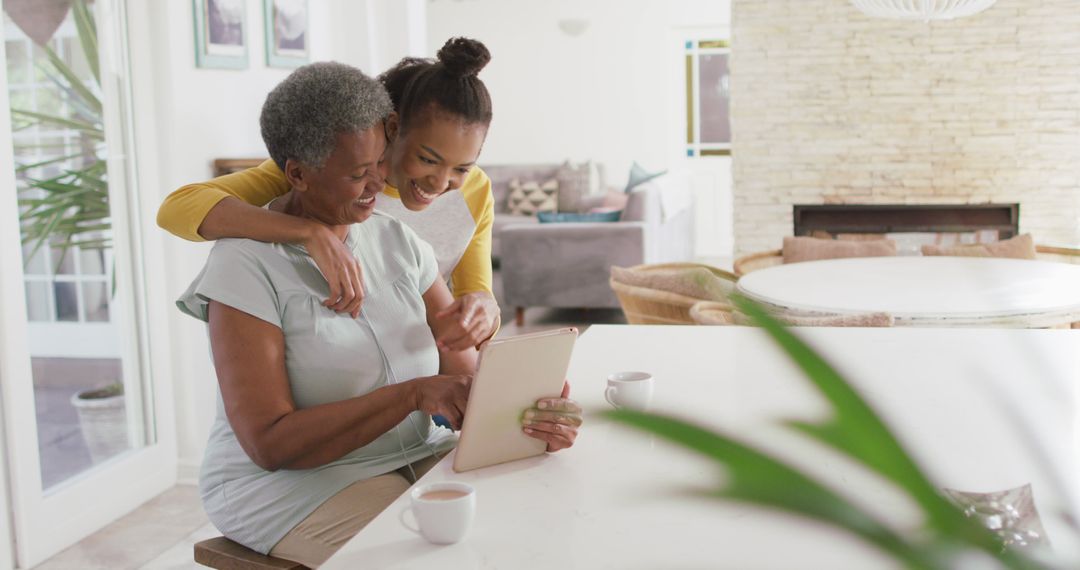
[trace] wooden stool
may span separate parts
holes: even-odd
[[[260,554],[222,536],[202,541],[194,545],[194,561],[202,565],[219,570],[308,570],[306,566],[290,561]]]

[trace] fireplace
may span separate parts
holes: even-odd
[[[855,204],[793,205],[794,235],[841,239],[874,239],[886,237],[895,241],[898,255],[918,255],[923,245],[951,246],[964,243],[985,243],[999,241],[1013,237],[1018,234],[1019,203],[1000,204],[879,204],[873,205]]]
[[[996,234],[993,239],[1007,239],[1018,234],[1019,203],[1005,204],[973,204],[891,205],[887,204],[871,205],[838,204],[822,205],[793,205],[794,236],[857,234],[895,234],[902,233],[947,234],[983,236]]]

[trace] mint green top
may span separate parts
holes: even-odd
[[[359,319],[324,308],[320,302],[329,296],[328,286],[311,258],[301,246],[265,243],[247,239],[223,239],[216,242],[201,273],[176,303],[182,312],[206,322],[210,299],[236,308],[282,329],[285,341],[285,364],[292,395],[299,409],[364,395],[382,386],[439,373],[439,356],[426,317],[423,295],[439,275],[432,248],[403,223],[376,211],[369,220],[351,227],[346,243],[361,262],[367,291]],[[283,536],[327,499],[354,482],[385,473],[453,446],[457,437],[449,430],[434,426],[429,416],[415,411],[391,431],[334,462],[314,469],[267,471],[254,464],[240,446],[226,416],[219,389],[216,414],[201,469],[199,483],[204,507],[211,521],[227,537],[261,553],[268,553]]]

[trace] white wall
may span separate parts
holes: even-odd
[[[672,93],[681,93],[680,76],[672,78],[671,56],[672,29],[728,26],[728,0],[615,1],[607,0],[533,2],[508,0],[314,0],[310,1],[313,60],[334,59],[376,73],[406,55],[433,55],[449,36],[464,35],[482,39],[494,53],[493,63],[482,74],[495,98],[495,120],[481,160],[488,163],[529,162],[596,159],[608,165],[610,184],[623,184],[632,159],[652,168],[677,167],[682,150],[672,146]],[[152,99],[158,139],[156,186],[142,188],[147,200],[156,203],[175,187],[208,177],[213,158],[265,156],[256,121],[265,95],[289,70],[267,69],[263,52],[261,2],[249,1],[250,43],[249,68],[243,71],[195,69],[190,2],[155,2],[150,9],[151,40],[132,50],[152,50],[153,72],[136,77],[135,98]],[[169,319],[181,479],[195,479],[213,415],[216,387],[204,325],[171,309]],[[166,262],[168,299],[176,299],[201,268],[210,246],[163,236],[161,250]],[[701,190],[712,194],[702,227],[709,228],[730,208],[725,165],[705,164],[722,175],[704,177],[718,187]],[[560,33],[556,21],[563,17],[584,17],[591,21],[587,31],[577,38]]]
[[[156,172],[143,177],[143,200],[155,206],[171,191],[184,184],[209,178],[214,158],[267,156],[258,128],[258,117],[265,95],[291,71],[269,68],[265,65],[262,1],[248,0],[249,66],[244,71],[195,68],[191,2],[154,2],[142,13],[148,21],[131,23],[149,26],[151,34],[133,34],[133,52],[149,52],[149,63],[134,71],[134,95],[140,114],[135,121],[154,121],[157,133]],[[216,385],[204,325],[172,308],[168,312],[181,480],[195,480],[215,409]],[[313,60],[339,60],[371,72],[374,42],[370,41],[369,27],[399,38],[408,38],[409,13],[392,11],[393,0],[314,0],[310,1],[310,47]],[[181,294],[203,265],[210,245],[186,242],[163,234],[161,244],[150,244],[148,251],[160,251],[165,261],[168,303]],[[380,45],[381,57],[399,59],[405,53],[395,53],[395,44]],[[371,14],[389,19],[368,26]],[[404,47],[419,40],[405,40]],[[391,12],[397,16],[379,16]]]
[[[730,1],[726,0],[435,0],[428,5],[428,47],[433,55],[450,36],[466,36],[482,40],[492,52],[493,60],[480,75],[493,95],[494,119],[480,163],[530,163],[595,160],[606,166],[609,184],[624,185],[632,160],[650,169],[688,167],[678,136],[686,131],[680,110],[684,96],[680,39],[683,34],[702,29],[728,29]],[[694,164],[695,174],[705,174],[710,187],[699,189],[699,204],[710,206],[698,216],[699,240],[696,249],[699,255],[722,255],[731,243],[721,244],[712,229],[725,223],[724,216],[730,216],[730,178],[727,158]],[[575,38],[560,31],[558,21],[567,18],[582,18],[589,21],[586,31]]]

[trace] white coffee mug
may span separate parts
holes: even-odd
[[[468,484],[459,482],[440,482],[423,485],[414,489],[410,492],[411,505],[402,510],[399,518],[404,526],[430,542],[437,544],[450,544],[458,542],[466,536],[474,518],[476,503],[476,493],[474,487]],[[411,525],[405,516],[411,514],[417,525]]]
[[[607,387],[605,391],[605,399],[615,407],[643,411],[648,409],[653,392],[653,378],[651,374],[643,372],[629,371],[611,374],[607,380]]]

